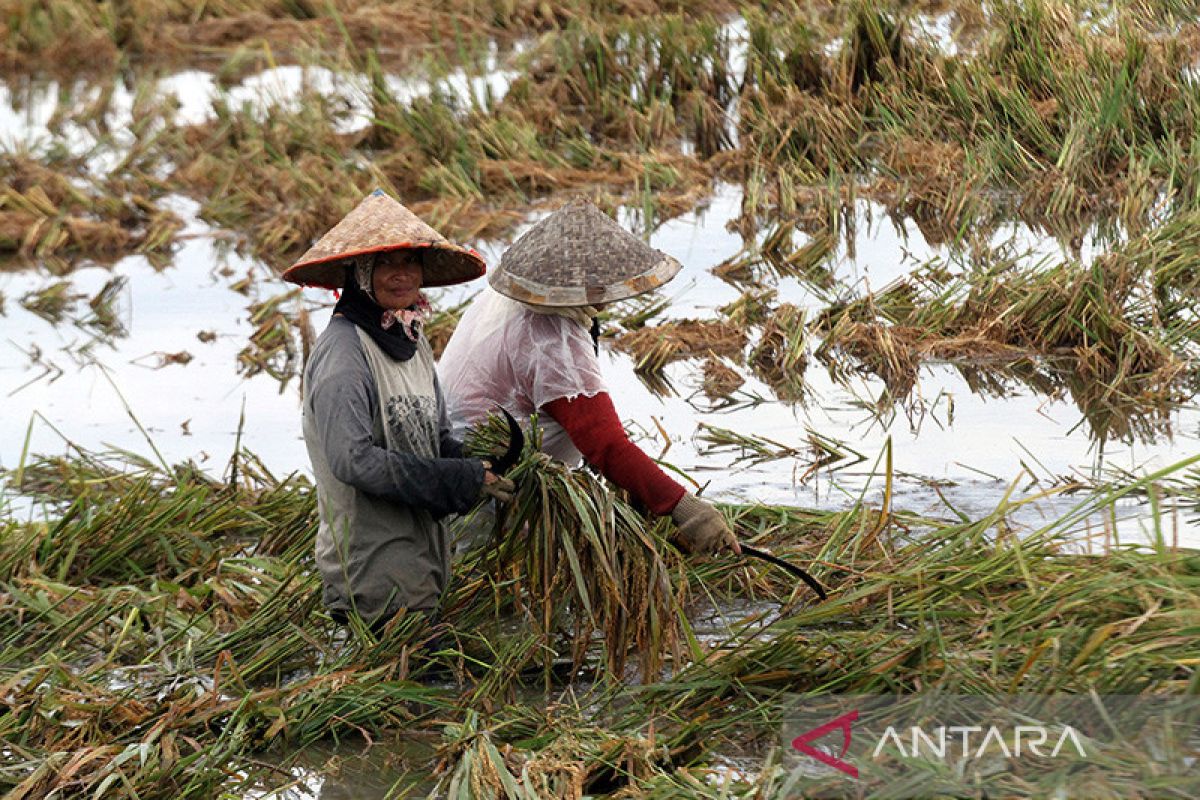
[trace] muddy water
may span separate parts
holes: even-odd
[[[423,797],[431,792],[435,784],[428,772],[428,765],[435,761],[434,743],[422,740],[399,739],[394,741],[377,742],[374,746],[364,746],[360,743],[312,746],[291,754],[265,753],[259,761],[270,766],[269,771],[256,771],[264,778],[262,788],[241,794],[247,800],[314,800],[380,800],[399,797]]]

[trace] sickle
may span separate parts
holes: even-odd
[[[517,463],[524,448],[525,440],[523,432],[517,421],[506,409],[499,407],[507,421],[509,429],[509,445],[505,451],[493,464],[491,471],[497,475],[502,475]]]
[[[754,557],[768,562],[783,569],[795,577],[801,580],[814,590],[822,601],[826,599],[826,592],[817,580],[802,569],[776,556],[745,544],[740,544],[741,550],[743,555]]]

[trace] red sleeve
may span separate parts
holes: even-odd
[[[664,515],[671,511],[685,492],[685,488],[670,478],[639,448],[629,440],[608,393],[603,392],[591,397],[559,398],[544,405],[543,409],[563,427],[586,461],[614,483],[627,491],[638,501],[655,514]]]

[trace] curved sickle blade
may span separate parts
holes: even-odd
[[[517,463],[525,446],[525,437],[519,424],[513,416],[505,409],[501,407],[499,409],[507,421],[509,429],[509,445],[503,454],[495,460],[491,471],[497,475],[502,475]]]
[[[822,601],[826,599],[826,592],[819,582],[804,570],[776,556],[745,544],[740,544],[743,555],[751,556],[768,562],[783,569],[795,577],[801,580],[814,590]]]

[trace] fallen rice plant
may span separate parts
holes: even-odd
[[[127,252],[168,253],[181,223],[173,213],[160,208],[143,194],[133,193],[117,180],[102,181],[83,176],[84,170],[77,166],[65,173],[53,170],[27,157],[0,154],[0,252],[9,251],[27,258],[45,259],[60,256],[111,259]],[[141,191],[153,191],[144,186]]]
[[[1162,482],[1187,487],[1196,459],[1088,496],[1069,515],[1025,536],[1012,536],[1007,513],[1026,500],[1010,499],[984,518],[949,523],[858,506],[842,513],[742,506],[725,510],[745,539],[810,567],[834,591],[827,603],[806,606],[789,580],[728,557],[668,566],[660,560],[661,534],[593,484],[529,456],[518,469],[522,495],[493,542],[460,562],[445,618],[454,642],[441,651],[461,683],[424,686],[405,677],[429,672],[431,661],[414,647],[427,635],[419,619],[405,618],[380,640],[364,633],[338,639],[322,610],[311,555],[316,522],[312,489],[301,479],[276,480],[245,452],[227,481],[210,478],[188,463],[169,470],[129,454],[79,454],[72,458],[34,459],[4,480],[47,502],[41,521],[0,517],[0,677],[9,713],[0,718],[0,786],[15,796],[94,793],[114,783],[145,796],[201,797],[274,780],[258,754],[271,746],[300,747],[316,740],[443,732],[441,791],[470,796],[560,798],[634,791],[667,796],[724,753],[761,757],[777,738],[785,692],[886,691],[936,687],[965,693],[1025,691],[1182,692],[1193,679],[1198,567],[1191,553],[1127,548],[1096,556],[1069,555],[1073,527],[1129,496],[1149,496]],[[754,635],[745,630],[707,644],[688,638],[686,591],[726,600],[752,596],[784,604],[788,611]],[[646,683],[630,686],[618,679],[565,690],[577,659],[604,671],[623,658],[618,642],[638,643]],[[551,705],[495,702],[511,695],[512,681],[541,661]],[[496,618],[513,612],[533,639],[517,634],[510,650],[488,632]],[[672,624],[682,648],[671,675],[658,672]],[[783,776],[767,763],[746,789],[780,787]],[[609,624],[606,642],[580,631]],[[553,664],[570,653],[565,675]],[[1035,771],[1025,781],[1054,780]]]
[[[313,2],[309,0],[221,0],[198,7],[175,0],[133,3],[121,0],[108,7],[63,0],[42,3],[8,0],[0,8],[6,21],[5,35],[0,42],[0,69],[45,69],[62,72],[114,67],[133,54],[144,60],[171,62],[220,54],[237,55],[248,49],[263,48],[279,58],[297,57],[315,48],[331,49],[347,43],[358,48],[379,48],[391,65],[404,65],[406,48],[433,47],[452,55],[464,37],[510,40],[560,27],[574,19],[617,18],[680,8],[677,3],[577,0],[563,0],[551,5],[530,0],[482,5],[472,0],[455,0],[432,7],[412,2]],[[708,0],[686,7],[691,14],[708,16],[731,9],[732,3]]]
[[[650,526],[594,478],[546,458],[534,449],[509,475],[519,486],[516,499],[503,515],[491,541],[463,565],[469,577],[451,601],[450,608],[496,606],[496,612],[517,613],[531,624],[541,639],[544,679],[549,682],[553,656],[566,643],[575,671],[587,663],[592,647],[600,645],[610,674],[622,677],[629,649],[638,655],[643,681],[655,680],[668,657],[679,663],[685,624],[680,612],[686,596],[673,578],[670,563],[660,552],[665,549],[663,525]],[[472,446],[487,453],[501,449],[485,445],[505,427],[494,422],[490,431],[482,432]]]
[[[703,363],[703,382],[702,387],[705,394],[711,401],[726,398],[744,384],[744,380],[738,372],[715,357],[710,357]]]
[[[787,796],[795,788],[770,754],[757,770],[718,786],[705,771],[728,753],[760,758],[776,744],[785,694],[810,691],[887,691],[1184,693],[1195,690],[1198,566],[1194,553],[1124,548],[1086,558],[1070,552],[1079,521],[1137,496],[1196,504],[1195,464],[1122,479],[1039,531],[1013,533],[1011,498],[985,517],[946,522],[857,505],[844,512],[725,507],[743,538],[810,567],[834,591],[828,603],[809,607],[782,576],[727,557],[688,563],[663,554],[667,522],[643,519],[593,479],[525,459],[519,502],[500,522],[492,548],[473,552],[456,569],[440,656],[420,652],[429,630],[405,618],[379,639],[364,631],[334,635],[311,563],[316,502],[302,478],[277,479],[242,452],[227,480],[207,478],[192,464],[171,469],[124,454],[33,460],[4,478],[44,504],[40,517],[0,515],[0,786],[17,798],[126,791],[130,796],[209,797],[264,777],[256,756],[269,747],[406,732],[443,736],[441,791],[462,796]],[[996,269],[924,285],[914,281],[832,307],[815,322],[826,358],[839,349],[860,360],[902,398],[926,359],[952,360],[974,386],[1001,392],[1008,377],[1076,397],[1098,431],[1136,432],[1141,408],[1181,394],[1197,340],[1195,221],[1195,20],[1169,9],[1119,4],[1104,18],[1080,3],[999,4],[967,50],[948,55],[914,34],[904,11],[869,6],[748,10],[747,75],[731,74],[728,44],[707,3],[688,10],[704,20],[660,16],[657,2],[502,4],[413,9],[236,2],[138,8],[12,3],[0,60],[30,64],[52,51],[65,64],[266,42],[275,54],[320,42],[346,44],[352,69],[377,79],[371,127],[343,136],[336,107],[308,93],[297,110],[273,109],[261,118],[219,100],[215,123],[165,131],[107,180],[45,156],[5,156],[0,249],[35,258],[167,253],[177,223],[156,204],[165,189],[201,198],[206,220],[246,234],[253,250],[282,265],[377,184],[390,189],[449,234],[470,237],[508,231],[536,199],[554,206],[569,191],[643,205],[646,223],[698,203],[715,175],[746,187],[739,228],[748,238],[764,225],[763,250],[730,263],[739,281],[760,282],[759,267],[827,288],[823,265],[847,231],[858,196],[916,221],[929,242],[984,242],[998,219],[1020,218],[1069,241],[1095,222],[1127,232],[1131,240],[1089,265]],[[408,57],[370,46],[430,36],[452,17],[462,27],[437,45],[456,48],[480,34],[549,31],[532,49],[525,74],[501,101],[435,92],[421,103],[396,99],[381,67]],[[648,326],[654,307],[626,315],[638,364],[651,371],[684,356],[741,361],[750,327],[763,326],[750,362],[786,378],[802,371],[806,332],[798,314],[777,320],[774,298],[745,298],[723,312],[730,322]],[[763,629],[698,642],[683,615],[704,598],[777,603],[785,612]],[[1062,779],[1037,765],[988,789],[996,795],[1059,792]],[[750,461],[790,449],[709,428],[713,446],[742,447]],[[291,363],[278,307],[262,307],[266,352]],[[810,468],[861,458],[840,443],[813,438]],[[65,288],[28,301],[63,320],[79,301]],[[111,290],[93,297],[90,313],[103,329],[116,319]],[[530,705],[514,689],[539,677],[547,693]],[[104,98],[72,116],[87,126],[103,121]],[[589,673],[605,688],[579,703],[571,695]],[[642,685],[624,684],[627,659],[640,660]],[[163,145],[176,163],[163,183],[156,172]],[[411,680],[437,671],[454,679],[432,687]],[[1096,786],[1114,797],[1130,794],[1119,782]]]
[[[296,311],[288,309],[287,306],[297,306],[302,303],[301,289],[294,289],[251,305],[249,322],[256,327],[246,347],[238,355],[238,372],[249,378],[263,371],[280,383],[280,393],[284,391],[288,383],[302,368],[301,354],[296,341],[306,335],[301,332],[305,322],[299,319]]]
[[[659,372],[668,364],[677,360],[711,354],[740,360],[746,341],[745,332],[723,322],[709,322],[690,320],[685,320],[646,327],[620,336],[616,341],[616,347],[634,356],[636,371],[652,373]]]
[[[41,290],[28,293],[21,298],[20,302],[23,307],[42,318],[52,323],[59,323],[66,317],[67,313],[83,295],[71,291],[71,284],[67,281],[57,281]]]
[[[1147,260],[1146,240],[1138,240],[1086,266],[1067,262],[1048,267],[1020,268],[1003,263],[985,274],[961,277],[929,293],[904,280],[874,295],[826,311],[817,323],[826,336],[817,354],[826,358],[833,348],[843,349],[881,377],[895,399],[905,398],[915,384],[918,365],[927,359],[973,362],[991,360],[1002,365],[1039,357],[1063,374],[1061,379],[1101,435],[1129,436],[1136,429],[1129,425],[1130,409],[1145,408],[1152,417],[1180,400],[1191,369],[1195,322],[1188,314],[1179,315],[1170,290],[1156,276],[1171,275],[1170,269],[1154,269],[1155,261]],[[1168,264],[1177,263],[1168,240],[1158,239],[1158,246]]]
[[[804,311],[786,302],[773,309],[769,318],[765,324],[759,341],[750,352],[749,361],[758,376],[771,387],[781,400],[796,402],[803,398],[804,382],[803,378],[808,359]]]

